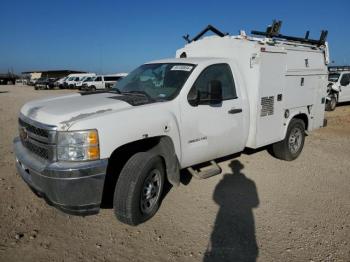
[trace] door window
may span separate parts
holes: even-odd
[[[340,82],[340,83],[342,86],[346,86],[349,85],[350,81],[350,74],[343,74],[342,78]]]
[[[97,81],[102,81],[102,78],[100,77],[98,77],[94,80]]]
[[[210,66],[203,70],[203,71],[200,75],[195,82],[188,95],[188,100],[192,100],[196,98],[199,90],[200,94],[200,99],[208,99],[210,95],[209,90],[209,85],[212,80],[221,81],[223,101],[224,100],[234,99],[237,98],[235,86],[231,70],[228,64],[216,64]]]

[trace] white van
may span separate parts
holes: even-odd
[[[88,78],[85,80],[81,89],[84,90],[94,91],[98,89],[100,89],[111,88],[116,82],[120,80],[124,77],[127,76],[127,73],[118,73],[120,74],[106,75],[99,75],[93,78]]]
[[[65,80],[64,87],[69,89],[76,88],[77,83],[79,83],[83,78],[88,77],[96,76],[96,74],[94,73],[82,73],[80,74],[72,74],[68,75],[67,79]]]

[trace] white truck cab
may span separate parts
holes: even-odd
[[[335,110],[337,103],[346,102],[350,102],[350,66],[328,66],[329,74],[328,79],[327,92],[328,96],[327,97],[326,110],[331,111]]]
[[[124,77],[127,76],[127,73],[118,73],[120,74],[102,75],[98,75],[95,77],[91,77],[85,80],[82,85],[82,90],[95,91],[98,89],[101,89],[110,88],[120,80]]]
[[[27,184],[38,194],[63,211],[71,214],[84,215],[98,213],[102,204],[112,203],[117,218],[124,223],[137,225],[151,218],[158,210],[165,180],[175,186],[180,184],[180,169],[187,168],[194,177],[202,179],[222,173],[215,159],[240,152],[246,148],[258,148],[269,145],[277,158],[289,161],[296,159],[303,149],[305,134],[323,126],[327,78],[326,45],[324,33],[320,40],[304,39],[280,35],[274,22],[274,29],[264,32],[262,37],[232,36],[224,34],[211,25],[192,40],[186,37],[188,43],[176,52],[176,58],[153,61],[138,67],[111,89],[73,94],[29,102],[22,107],[19,116],[19,137],[14,140],[17,170]],[[201,37],[210,29],[218,36]],[[208,163],[209,167],[201,170],[196,164]]]

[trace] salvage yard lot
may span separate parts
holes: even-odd
[[[78,217],[67,215],[47,205],[44,201],[35,196],[16,173],[11,140],[17,135],[17,118],[20,107],[27,101],[53,95],[75,92],[71,90],[55,90],[35,91],[33,87],[21,86],[0,86],[0,261],[204,261],[214,261],[207,251],[211,250],[226,257],[230,261],[252,260],[265,261],[350,261],[350,105],[341,105],[333,112],[327,112],[328,126],[313,133],[306,138],[305,147],[300,157],[292,162],[281,161],[271,157],[265,149],[252,153],[248,151],[234,158],[219,163],[223,170],[222,174],[205,180],[191,179],[185,171],[183,182],[179,188],[172,188],[166,196],[158,213],[149,221],[137,227],[130,227],[117,221],[111,209],[104,209],[96,216]]]

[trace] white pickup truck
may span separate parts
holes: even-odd
[[[111,88],[113,85],[127,75],[126,73],[118,73],[120,74],[104,75],[99,75],[94,77],[90,77],[83,82],[81,86],[81,90],[94,91],[101,89]]]
[[[350,66],[328,66],[329,73],[328,80],[329,82],[327,88],[327,93],[326,110],[331,111],[335,110],[337,103],[346,102],[350,102]]]
[[[34,192],[43,197],[51,204],[67,213],[79,215],[96,214],[104,203],[112,201],[117,219],[127,224],[136,225],[150,219],[158,210],[165,181],[177,187],[180,183],[180,170],[187,168],[192,175],[198,178],[207,178],[222,172],[215,159],[242,151],[246,148],[259,148],[271,144],[275,157],[289,161],[297,158],[303,149],[305,133],[324,126],[324,116],[327,76],[327,52],[324,39],[313,42],[308,39],[287,40],[271,34],[261,37],[248,37],[243,33],[237,36],[226,35],[211,26],[205,31],[212,30],[219,35],[201,38],[202,33],[192,40],[183,48],[177,51],[175,58],[149,62],[137,68],[110,90],[72,94],[29,102],[22,107],[19,117],[19,137],[14,139],[14,147],[18,172]],[[196,164],[209,163],[206,168],[200,170]]]

